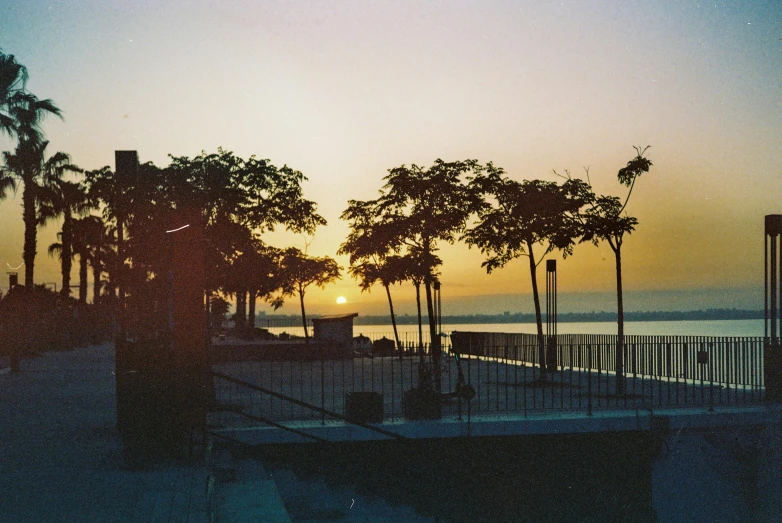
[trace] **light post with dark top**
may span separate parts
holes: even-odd
[[[765,255],[764,278],[764,305],[765,309],[764,324],[764,377],[766,392],[766,400],[776,402],[782,401],[782,345],[780,341],[782,323],[780,301],[782,294],[782,254],[780,250],[782,246],[780,239],[782,235],[782,215],[765,215],[765,227],[764,250]]]

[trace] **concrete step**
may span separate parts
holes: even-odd
[[[218,497],[217,518],[217,523],[253,523],[262,521],[272,523],[290,523],[291,521],[285,508],[274,481],[270,480],[248,480],[220,485]]]

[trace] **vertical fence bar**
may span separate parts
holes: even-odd
[[[514,409],[518,408],[518,400],[517,396],[519,386],[518,377],[519,362],[518,359],[518,351],[519,345],[515,343],[514,348]]]
[[[391,356],[389,359],[390,367],[390,378],[391,400],[391,409],[389,417],[394,419],[395,405],[395,394],[394,371],[394,366],[397,360],[395,352],[399,352],[399,359],[401,363],[402,352],[402,348],[396,344],[394,346],[395,350],[396,351],[392,351]]]
[[[679,403],[679,380],[681,367],[680,363],[681,351],[678,345],[678,341],[677,339],[675,354],[675,367],[674,371],[675,379],[675,403],[678,407]]]
[[[524,377],[522,378],[524,381],[524,387],[522,390],[524,398],[524,418],[528,417],[527,416],[527,384],[528,386],[527,379],[527,361],[526,363],[527,355],[527,349],[526,345],[521,348],[524,353],[524,366],[521,368],[524,372]]]
[[[573,345],[571,340],[568,344],[568,352],[570,368],[569,373],[569,407],[573,407],[573,375],[574,369],[573,364],[574,366],[573,355]]]
[[[667,404],[670,405],[671,401],[671,368],[672,364],[671,345],[666,338],[666,363],[665,361],[666,369],[667,393]]]
[[[500,411],[499,407],[500,391],[499,392],[500,383],[499,385],[500,360],[499,356],[500,352],[500,347],[496,345],[494,349],[495,357],[495,384],[496,382],[495,391],[495,410]]]
[[[592,381],[591,377],[592,369],[592,347],[590,343],[587,344],[588,376],[588,381],[587,404],[588,402],[587,408],[588,410],[587,415],[592,417]]]
[[[689,355],[687,352],[687,342],[684,342],[684,346],[682,349],[682,356],[684,359],[684,404],[687,405],[687,381],[689,380],[688,369]]]
[[[510,370],[508,367],[508,347],[509,346],[505,345],[505,410],[507,410],[510,405],[508,402],[508,388],[510,385],[510,381],[508,378],[508,371]]]
[[[713,343],[708,343],[709,351],[709,362],[710,362],[709,366],[710,398],[710,406],[709,411],[712,412],[714,411],[714,392],[713,388],[714,382],[713,378],[714,370],[715,366],[711,364],[713,353]]]
[[[598,341],[596,354],[597,360],[597,401],[598,409],[601,405],[600,400],[600,393],[602,378],[602,352],[604,345]]]

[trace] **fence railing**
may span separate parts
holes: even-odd
[[[710,407],[761,402],[764,398],[764,338],[731,338],[626,336],[624,340],[624,390],[618,390],[615,370],[616,336],[559,335],[554,348],[556,371],[542,374],[537,337],[533,335],[480,336],[476,333],[457,333],[444,339],[441,366],[442,416],[510,412],[528,413],[547,410],[581,410],[590,415],[595,409],[613,408],[644,409],[698,405]],[[335,351],[324,345],[313,344],[305,358],[300,351],[295,358],[248,358],[215,364],[215,371],[255,385],[258,390],[250,390],[228,380],[215,378],[215,389],[219,402],[239,405],[266,419],[281,421],[324,419],[316,409],[309,409],[301,404],[311,405],[330,412],[345,413],[348,394],[355,392],[374,392],[381,396],[383,418],[404,417],[403,393],[419,386],[422,371],[431,370],[430,345],[418,343],[417,336],[403,336],[399,349],[375,351],[378,338],[393,339],[393,334],[367,336],[375,345]],[[458,392],[459,386],[469,385],[475,393],[470,402]],[[265,395],[260,389],[277,392]]]
[[[625,335],[623,342],[623,358],[625,375],[712,382],[726,386],[763,387],[763,355],[764,339],[759,337],[651,336]],[[555,362],[546,362],[561,367],[614,373],[618,340],[617,335],[587,335],[566,334],[555,337]],[[454,351],[477,356],[505,358],[508,351],[517,348],[512,359],[533,365],[540,365],[537,336],[527,334],[468,333],[455,333],[452,337]],[[592,355],[588,360],[586,347],[591,347]],[[552,340],[544,340],[547,352]]]

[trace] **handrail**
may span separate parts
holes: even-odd
[[[404,436],[351,418],[343,415],[305,402],[265,388],[257,385],[222,373],[217,371],[212,371],[213,376],[220,378],[225,380],[272,396],[315,411],[340,420],[381,434],[396,439],[409,439]]]

